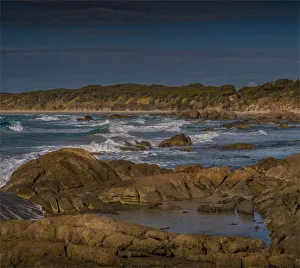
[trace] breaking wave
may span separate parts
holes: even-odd
[[[22,132],[23,130],[23,128],[20,121],[13,121],[10,123],[10,127],[9,125],[8,128],[9,129],[16,132]]]
[[[34,120],[49,121],[56,121],[61,119],[57,116],[53,115],[43,115],[39,117]]]

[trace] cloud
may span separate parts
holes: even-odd
[[[171,1],[109,1],[7,1],[3,1],[2,6],[2,20],[3,24],[12,23],[21,25],[32,24],[59,26],[66,25],[97,25],[155,23],[170,22],[221,21],[232,21],[262,18],[262,19],[292,16],[298,16],[299,2],[290,2],[286,4],[280,2],[234,1],[230,2],[224,1]]]
[[[251,81],[246,85],[249,87],[253,87],[257,86],[257,84]]]

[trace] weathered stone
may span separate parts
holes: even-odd
[[[109,165],[102,161],[96,159],[86,151],[81,149],[75,149],[67,148],[43,155],[36,160],[30,161],[19,168],[13,173],[11,179],[2,189],[23,196],[24,192],[19,192],[19,188],[26,187],[27,192],[31,191],[30,201],[35,202],[43,207],[47,212],[54,213],[60,213],[68,211],[74,211],[77,209],[86,209],[81,204],[77,203],[76,209],[68,197],[69,192],[72,196],[76,191],[77,197],[84,198],[87,192],[91,192],[97,189],[102,189],[121,180],[117,174]],[[38,195],[31,195],[36,192]],[[62,191],[65,194],[61,195]]]
[[[187,137],[183,134],[179,134],[172,137],[161,142],[158,146],[161,147],[181,146],[188,146],[192,144],[190,137]]]
[[[228,124],[222,126],[225,127],[229,129],[250,129],[250,125],[246,122],[242,121],[239,121],[235,122]]]
[[[267,257],[263,254],[257,253],[244,257],[242,257],[242,261],[243,267],[247,268],[262,267],[269,267],[269,265]]]
[[[243,200],[245,201],[241,201],[237,206],[237,209],[238,213],[247,214],[252,214],[254,213],[254,209],[253,202],[250,200]]]

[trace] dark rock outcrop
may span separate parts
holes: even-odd
[[[158,146],[160,147],[164,147],[181,146],[188,146],[192,144],[190,137],[188,137],[183,134],[179,134],[167,139],[162,141]]]
[[[92,116],[88,115],[87,115],[83,118],[77,118],[77,121],[90,121],[94,120]]]

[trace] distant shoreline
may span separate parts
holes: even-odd
[[[163,114],[170,115],[175,114],[180,111],[176,110],[117,110],[113,111],[109,110],[88,110],[84,111],[80,110],[29,110],[0,110],[0,114]],[[253,115],[262,114],[274,111],[276,110],[266,111],[262,110],[258,110],[256,111],[232,111],[234,112],[238,115]],[[300,109],[296,109],[298,110],[286,110],[292,112],[293,112],[297,114],[300,114]]]
[[[109,110],[87,110],[85,111],[79,110],[31,110],[0,110],[0,114],[18,114],[18,113],[22,114],[26,113],[31,114],[173,114],[177,112],[177,110],[148,110],[150,111],[144,110],[131,110],[133,111],[127,110],[117,110],[113,111]]]

